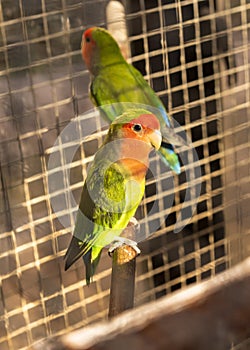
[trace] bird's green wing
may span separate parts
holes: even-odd
[[[102,177],[98,175],[100,170],[95,173],[92,173],[91,180],[93,184],[93,189],[91,184],[88,184],[90,194],[95,203],[95,208],[93,214],[93,219],[95,226],[91,240],[91,245],[99,246],[103,247],[111,243],[122,231],[127,225],[130,219],[134,214],[143,196],[145,185],[143,180],[140,184],[137,182],[130,179],[129,174],[117,161],[102,170]],[[99,193],[96,189],[96,183],[98,183]]]
[[[118,64],[105,67],[93,80],[90,86],[90,96],[95,105],[100,106],[118,103],[118,105],[114,108],[106,111],[106,119],[113,121],[116,116],[124,112],[126,108],[126,105],[122,106],[121,104],[119,107],[119,102],[126,102],[142,104],[154,107],[160,111],[159,118],[162,126],[166,124],[166,125],[170,126],[170,122],[165,109],[160,99],[152,89],[141,74],[136,68],[124,61]]]
[[[154,106],[138,84],[135,78],[131,72],[128,64],[125,62],[115,65],[106,67],[95,77],[90,86],[90,96],[95,105],[100,107],[103,112],[103,116],[107,121],[111,122],[119,115],[126,111],[128,107],[124,103],[138,104],[142,104],[150,106]]]
[[[86,254],[94,246],[102,248],[112,242],[122,231],[127,225],[130,219],[134,214],[139,204],[144,192],[144,183],[142,186],[128,180],[128,176],[122,167],[115,163],[108,164],[103,161],[101,165],[93,163],[91,167],[83,189],[72,240],[66,254],[66,264],[68,268],[81,256]]]

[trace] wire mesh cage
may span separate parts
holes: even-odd
[[[0,226],[0,349],[24,349],[52,335],[61,335],[107,317],[111,266],[110,257],[104,252],[93,282],[86,287],[82,261],[78,261],[68,272],[64,271],[63,256],[71,238],[74,221],[65,226],[53,210],[49,190],[48,164],[55,141],[73,120],[82,120],[84,136],[94,130],[93,137],[86,142],[80,142],[70,166],[69,187],[78,203],[87,167],[102,141],[103,120],[94,113],[87,114],[93,107],[88,95],[89,74],[81,58],[80,45],[83,30],[90,26],[99,26],[108,28],[120,44],[124,54],[143,75],[160,97],[169,113],[190,138],[199,158],[191,167],[199,166],[201,189],[196,211],[187,225],[178,233],[173,232],[178,215],[184,202],[187,185],[186,172],[175,176],[154,156],[151,160],[156,173],[161,175],[159,181],[148,175],[145,197],[141,206],[142,213],[147,214],[155,202],[157,210],[144,218],[151,238],[139,243],[142,253],[137,259],[136,291],[135,304],[139,306],[201,280],[211,278],[246,258],[250,254],[249,205],[249,104],[250,100],[249,91],[249,26],[250,4],[248,0],[215,1],[211,0],[129,0],[123,1],[93,0],[41,0],[33,2],[22,0],[1,0],[0,5],[0,136]],[[62,190],[61,200],[67,212],[67,199]]]

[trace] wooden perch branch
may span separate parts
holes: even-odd
[[[132,310],[127,311],[111,320],[90,326],[62,337],[60,343],[56,343],[56,349],[79,350],[105,350],[116,349],[123,350],[127,349],[160,350],[166,349],[177,350],[217,350],[230,349],[231,345],[250,337],[250,257],[248,259],[231,269],[220,274],[212,279],[187,288],[184,290]]]
[[[109,315],[109,319],[117,315],[126,310],[133,308],[134,302],[135,275],[136,263],[136,257],[138,254],[132,246],[126,245],[118,247],[114,250],[112,258],[112,268],[111,285],[110,292]]]

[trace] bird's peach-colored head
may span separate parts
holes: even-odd
[[[157,150],[161,147],[162,137],[160,130],[160,124],[155,114],[151,113],[150,111],[143,108],[128,108],[124,113],[116,118],[111,125],[107,136],[104,142],[104,145],[110,144],[113,148],[114,153],[120,157],[118,162],[127,169],[129,174],[135,179],[141,179],[142,180],[145,175],[148,168],[149,160],[149,155],[153,148]]]
[[[123,156],[120,162],[128,169],[130,173],[134,178],[141,179],[145,176],[148,167],[149,159],[149,153],[154,147],[157,151],[159,149],[161,144],[162,138],[160,131],[160,124],[158,120],[154,114],[148,113],[143,113],[136,116],[136,117],[125,123],[121,127],[120,137],[121,141],[120,146],[120,151]]]
[[[108,31],[103,28],[97,27],[91,27],[84,31],[82,38],[81,48],[82,52],[82,56],[85,63],[89,71],[94,74],[99,70],[99,68],[114,62],[123,58],[118,45],[115,40]]]
[[[97,46],[92,34],[96,27],[91,27],[84,32],[82,36],[82,40],[81,47],[83,60],[84,60],[88,69],[90,70],[91,66],[91,62],[92,58],[95,53]]]
[[[162,139],[160,131],[160,125],[159,121],[154,114],[145,113],[140,115],[129,122],[123,125],[122,130],[123,128],[124,137],[127,137],[142,141],[150,146],[156,148],[154,149],[159,149],[161,144]]]

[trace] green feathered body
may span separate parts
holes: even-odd
[[[111,127],[104,143],[96,154],[94,160],[89,169],[82,193],[74,231],[72,240],[65,256],[66,260],[65,267],[66,271],[80,256],[83,256],[86,268],[86,278],[87,284],[89,284],[99,260],[102,248],[114,241],[127,226],[130,220],[134,215],[143,197],[145,188],[145,178],[148,162],[149,147],[144,153],[138,148],[138,155],[128,158],[131,152],[129,149],[128,139],[122,137],[121,125],[143,111],[139,110],[134,112],[130,111],[129,116],[120,117]],[[136,153],[136,149],[132,144],[133,152]]]
[[[94,28],[89,30],[95,42],[95,49],[83,51],[83,57],[91,73],[90,95],[91,99],[96,106],[101,107],[102,115],[108,122],[112,122],[115,118],[129,108],[125,103],[136,104],[141,104],[152,107],[158,110],[157,116],[160,122],[162,135],[165,142],[159,150],[159,153],[163,161],[175,172],[180,174],[180,166],[178,158],[174,151],[173,147],[170,142],[174,140],[174,133],[170,119],[163,104],[160,99],[144,78],[141,73],[124,59],[116,42],[108,32],[102,28]],[[85,37],[89,35],[87,30]],[[91,50],[91,58],[89,56]]]
[[[122,105],[120,102],[138,103],[157,108],[164,111],[164,107],[161,101],[145,80],[139,71],[123,59],[121,61],[108,66],[104,66],[94,78],[90,86],[90,95],[94,104],[98,106],[103,106],[117,103],[118,110],[105,110],[106,114],[105,116],[108,121],[111,122],[119,115],[123,112],[126,107],[126,104]],[[170,123],[169,119],[163,116],[160,112],[158,116],[161,126],[164,129],[166,125],[170,128]],[[116,105],[114,105],[115,109]]]

